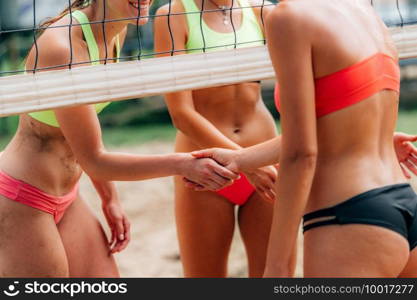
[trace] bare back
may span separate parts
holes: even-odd
[[[396,125],[399,95],[395,91],[383,90],[356,104],[317,119],[318,160],[309,202],[306,210],[309,211],[336,204],[364,191],[377,187],[405,181],[396,157],[393,145],[393,135]],[[367,58],[378,52],[384,53],[396,58],[397,54],[388,30],[369,4],[364,1],[362,6],[346,1],[340,2],[320,0],[313,3],[301,0],[300,9],[307,9],[314,20],[316,33],[314,37],[312,58],[315,78],[319,78],[350,66]],[[313,9],[320,5],[320,9]]]

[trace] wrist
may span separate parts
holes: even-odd
[[[253,173],[253,170],[248,169],[245,164],[245,149],[243,148],[241,149],[233,151],[235,152],[235,157],[234,159],[238,172],[242,173],[246,173],[249,174]]]
[[[112,204],[120,204],[120,202],[118,198],[116,197],[110,197],[112,198],[107,198],[101,199],[102,203],[102,206],[106,206]]]
[[[172,159],[171,157],[172,163],[172,171],[173,175],[176,175],[185,176],[185,173],[186,165],[193,157],[190,155],[186,153],[174,153],[176,154],[172,154]]]

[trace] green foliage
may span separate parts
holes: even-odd
[[[103,128],[103,138],[105,145],[110,147],[119,146],[127,146],[138,145],[150,142],[158,141],[173,142],[175,138],[176,130],[171,124],[157,124],[151,125],[142,125],[126,127]],[[413,110],[411,111],[404,111],[400,112],[397,124],[397,130],[400,131],[411,134],[417,134],[417,110]],[[10,140],[13,134],[0,134],[0,150],[4,149],[4,148]],[[17,119],[16,117],[7,124],[14,129],[13,133],[17,125]],[[2,128],[5,118],[0,119],[0,128]],[[279,128],[279,122],[277,124]]]
[[[417,110],[414,110],[410,111],[402,111],[399,115],[399,117],[397,123],[397,130],[400,131],[411,134],[417,134]]]
[[[129,127],[115,128],[105,129],[103,132],[103,138],[105,145],[112,146],[121,146],[138,145],[143,144],[148,142],[159,141],[173,141],[175,137],[176,130],[170,125],[156,125],[152,126],[146,125],[145,126]]]

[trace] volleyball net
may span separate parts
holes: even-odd
[[[254,47],[240,47],[244,42],[240,42],[239,24],[235,24],[233,13],[238,10],[258,9],[261,26],[264,21],[264,11],[274,5],[276,1],[257,0],[254,6],[250,0],[232,0],[230,7],[213,7],[213,2],[209,0],[201,0],[200,10],[194,12],[174,13],[172,1],[155,0],[150,16],[141,16],[139,9],[137,17],[113,20],[105,19],[91,23],[105,27],[108,23],[132,20],[138,24],[142,18],[154,19],[160,17],[167,17],[171,38],[173,38],[170,21],[176,16],[194,14],[198,15],[203,42],[203,47],[198,49],[197,53],[182,55],[174,55],[188,50],[173,50],[157,53],[152,49],[152,23],[145,30],[139,26],[133,26],[129,32],[119,63],[107,63],[114,58],[108,56],[109,50],[105,49],[106,56],[99,60],[101,64],[92,66],[74,67],[80,64],[92,63],[92,61],[74,63],[70,60],[68,64],[43,68],[36,67],[38,55],[37,39],[41,32],[62,26],[52,25],[48,27],[40,25],[39,5],[43,0],[28,0],[26,9],[32,26],[24,28],[16,28],[0,27],[0,43],[4,42],[4,37],[24,32],[32,41],[35,53],[35,66],[25,71],[22,63],[19,68],[0,69],[0,116],[10,115],[75,105],[132,99],[159,94],[269,79],[275,77],[264,40],[249,41],[262,45]],[[400,53],[400,59],[417,58],[417,18],[415,1],[411,0],[373,0],[372,3],[389,27],[394,41]],[[212,47],[204,45],[204,36],[205,16],[214,13],[222,16],[232,30],[234,43]],[[155,8],[167,4],[168,15],[155,15]],[[70,39],[72,28],[83,25],[73,21],[67,25]],[[0,1],[3,13],[7,2],[17,4],[15,0]],[[61,7],[71,6],[72,0],[61,0]],[[168,55],[163,57],[155,57],[163,54]],[[47,70],[59,68],[64,68],[60,70]]]

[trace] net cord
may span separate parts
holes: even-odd
[[[274,73],[266,46],[258,46],[220,51],[162,57],[147,60],[123,62],[116,64],[89,66],[67,70],[57,70],[26,75],[17,75],[0,78],[0,116],[4,116],[28,112],[82,104],[88,104],[109,101],[117,101],[185,90],[189,90],[261,80],[274,78]],[[417,56],[417,25],[394,28],[390,30],[400,54],[400,60]]]

